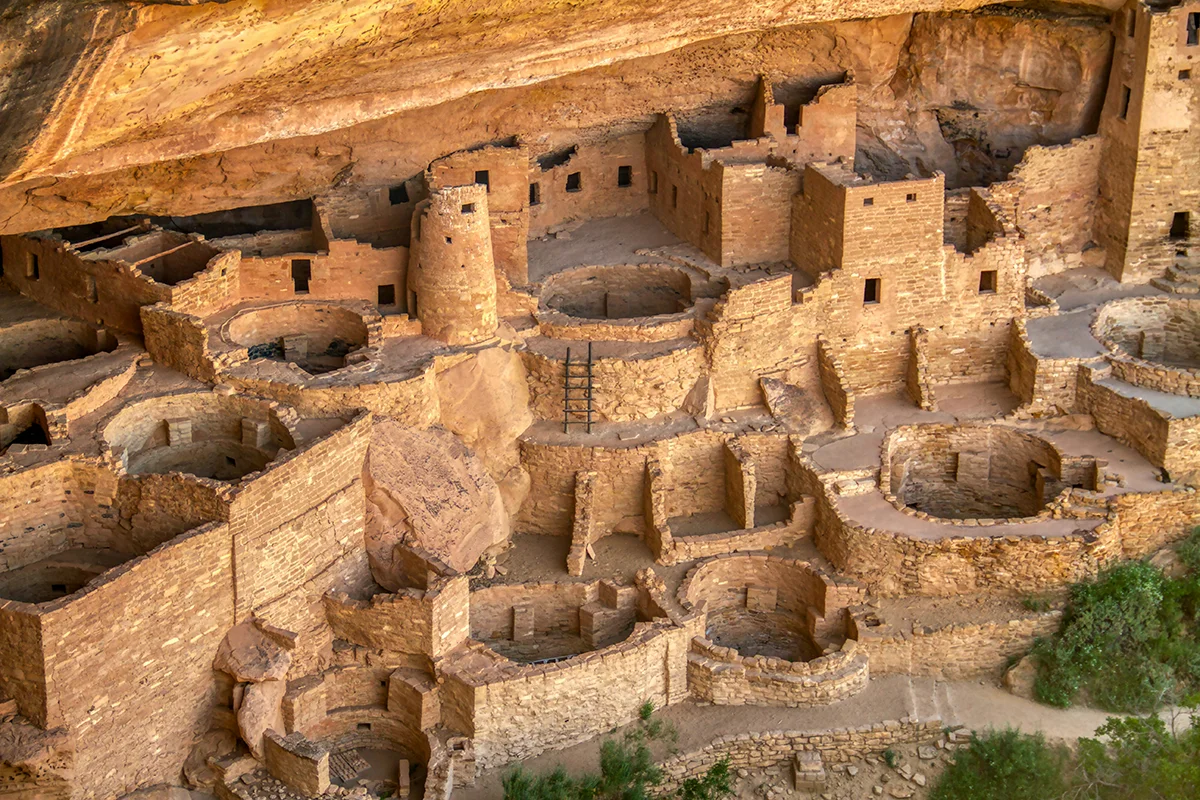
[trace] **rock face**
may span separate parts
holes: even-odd
[[[365,479],[368,502],[366,538],[374,575],[381,585],[394,590],[405,583],[394,560],[393,550],[397,543],[424,550],[458,571],[468,571],[487,547],[503,542],[509,534],[509,521],[499,489],[481,462],[455,435],[443,430],[416,430],[389,420],[378,423],[373,432]]]
[[[268,730],[283,731],[282,701],[286,688],[286,682],[281,680],[271,680],[260,683],[254,683],[246,686],[237,715],[239,733],[256,759],[263,759],[264,736]]]
[[[1005,674],[1003,680],[1004,685],[1013,695],[1027,699],[1034,700],[1034,685],[1037,674],[1037,668],[1032,656],[1027,655],[1010,668]]]
[[[529,403],[529,390],[519,355],[505,349],[491,347],[438,374],[436,381],[442,424],[459,436],[475,453],[499,487],[508,515],[515,514],[529,492],[529,476],[520,465],[517,437],[534,422]]]
[[[291,655],[273,640],[262,634],[252,623],[246,622],[232,628],[220,645],[214,661],[214,669],[225,672],[233,677],[237,682],[259,682],[271,680],[283,680],[291,664]]]
[[[1012,149],[1012,164],[1030,141],[1060,142],[1090,130],[1106,73],[1111,36],[1092,18],[1026,13],[916,14],[979,6],[976,2],[921,3],[901,0],[824,7],[783,2],[736,4],[723,0],[619,0],[573,5],[470,0],[413,7],[356,0],[335,4],[283,0],[266,11],[247,0],[201,6],[34,3],[3,18],[0,43],[0,168],[0,233],[19,232],[133,212],[177,215],[309,197],[350,181],[369,186],[412,176],[445,153],[515,135],[554,149],[592,128],[645,124],[664,107],[684,111],[680,120],[698,130],[750,101],[759,73],[780,78],[779,92],[807,101],[818,85],[851,75],[859,86],[861,153],[889,176],[916,166],[947,171],[950,185],[973,182],[986,167],[977,152]],[[876,19],[822,24],[833,15]]]

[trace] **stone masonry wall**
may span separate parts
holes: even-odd
[[[757,731],[721,736],[698,751],[673,756],[662,764],[665,775],[662,791],[673,791],[687,778],[702,776],[714,764],[724,758],[729,758],[731,768],[756,770],[790,761],[801,751],[819,751],[826,762],[841,763],[873,755],[902,744],[931,741],[941,736],[943,723],[940,719],[916,721],[906,717],[900,720],[890,720],[867,727],[816,731]]]
[[[900,674],[929,677],[939,680],[964,680],[997,675],[1008,666],[1008,659],[1027,653],[1036,638],[1050,635],[1058,629],[1062,612],[1054,611],[1028,615],[1009,620],[954,624],[937,627],[916,626],[910,631],[898,629],[875,618],[866,608],[852,609],[847,634],[857,639],[859,650],[869,656],[873,675]]]

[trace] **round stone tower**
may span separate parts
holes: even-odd
[[[487,201],[487,185],[475,184],[434,189],[414,214],[407,284],[409,314],[420,320],[423,334],[450,344],[472,344],[494,336],[497,325],[497,294]]]

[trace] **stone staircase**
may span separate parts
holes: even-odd
[[[1150,280],[1152,285],[1159,289],[1173,294],[1190,295],[1200,294],[1200,243],[1192,239],[1174,242],[1174,262],[1166,271],[1163,277]]]

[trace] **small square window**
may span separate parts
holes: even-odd
[[[581,173],[575,172],[568,174],[566,181],[566,192],[578,192],[582,190]]]
[[[911,203],[916,202],[917,198],[916,193],[907,193],[906,196],[906,202]]]
[[[378,305],[394,305],[396,301],[396,293],[394,284],[387,284],[377,286],[377,297]]]
[[[1178,72],[1178,79],[1182,81],[1190,80],[1191,76],[1191,72],[1190,69],[1185,69]]]
[[[445,240],[446,244],[452,244],[453,242],[452,237],[446,235]]]
[[[467,203],[462,205],[461,210],[461,214],[470,214],[474,213],[475,209],[475,203]]]
[[[1131,89],[1127,86],[1122,86],[1120,119],[1127,119],[1128,112],[1131,102]]]
[[[868,197],[863,199],[863,206],[866,207],[873,206],[874,202],[873,198]]]
[[[360,731],[369,731],[373,729],[371,723],[365,722],[361,722],[356,724],[356,729]]]
[[[541,201],[540,192],[540,183],[529,183],[529,203],[531,206],[540,205]]]
[[[997,270],[985,270],[980,272],[979,285],[979,294],[994,294],[997,290]]]
[[[865,280],[864,293],[864,304],[878,304],[881,300],[881,278],[870,278]]]
[[[30,280],[37,280],[40,278],[39,259],[38,255],[33,253],[28,253],[26,263],[26,278]]]
[[[389,201],[391,205],[397,205],[409,202],[409,197],[405,183],[389,188]]]
[[[658,176],[656,171],[651,171],[649,174],[649,185],[648,189],[650,194],[656,194],[658,189]]]
[[[618,167],[618,188],[627,188],[632,186],[632,166],[624,165]]]
[[[475,173],[474,182],[477,184],[481,184],[487,186],[490,193],[489,170],[477,170]]]

